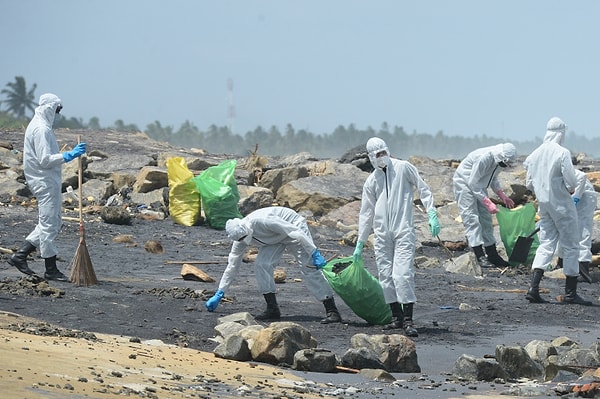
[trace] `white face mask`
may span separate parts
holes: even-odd
[[[389,156],[385,155],[383,156],[377,157],[376,161],[377,165],[378,168],[383,169],[388,165],[389,161]]]

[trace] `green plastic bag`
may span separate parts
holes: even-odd
[[[529,235],[536,229],[535,222],[536,209],[532,203],[528,203],[523,206],[511,209],[502,207],[498,207],[499,211],[496,215],[499,227],[500,235],[509,258],[513,250],[516,242],[519,236],[525,237]],[[537,249],[539,245],[539,240],[537,234],[532,237],[534,239],[528,254],[526,265],[531,265]],[[519,264],[512,263],[513,267]]]
[[[322,270],[326,278],[333,289],[352,310],[355,314],[371,324],[382,325],[390,323],[392,318],[391,310],[389,306],[385,301],[382,288],[378,280],[368,270],[364,268],[363,261],[354,262],[352,256],[330,260]],[[334,270],[347,263],[351,263],[337,274]]]
[[[199,175],[193,179],[201,196],[204,213],[207,222],[210,227],[221,230],[225,228],[226,221],[233,218],[243,218],[238,207],[238,202],[240,198],[236,182],[234,177],[234,173],[237,162],[236,160],[226,160],[215,166],[209,167]]]
[[[167,169],[169,189],[169,213],[172,220],[177,223],[186,226],[193,226],[199,222],[201,211],[201,197],[195,184],[192,180],[194,175],[187,167],[185,159],[181,157],[173,157],[167,159],[166,163]]]

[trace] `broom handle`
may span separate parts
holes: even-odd
[[[83,172],[83,168],[81,156],[78,159],[78,189],[79,211],[80,237],[83,237],[84,233],[83,221],[82,202],[82,197],[83,193],[82,191],[83,177],[82,179]],[[81,135],[78,135],[78,144],[81,143]]]

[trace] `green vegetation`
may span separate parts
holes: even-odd
[[[167,142],[173,145],[188,148],[202,148],[213,154],[225,154],[248,155],[258,144],[258,152],[263,155],[278,156],[307,152],[319,158],[338,158],[353,147],[364,145],[370,137],[377,136],[386,141],[393,156],[406,159],[411,156],[426,156],[438,159],[460,159],[473,149],[503,142],[505,139],[488,137],[484,135],[466,138],[461,136],[446,136],[440,131],[434,135],[414,132],[409,134],[400,126],[390,127],[385,121],[378,130],[369,127],[363,130],[358,129],[352,124],[345,126],[339,125],[331,134],[318,134],[302,129],[297,130],[289,123],[282,133],[276,125],[266,130],[259,126],[243,135],[233,133],[225,126],[211,125],[203,131],[187,120],[176,130],[171,126],[163,126],[158,120],[146,126],[144,132],[154,140]],[[8,83],[0,93],[6,97],[6,101],[0,103],[0,128],[25,130],[36,104],[34,100],[35,83],[28,91],[23,77],[15,77],[15,82]],[[55,124],[55,128],[86,129],[97,131],[105,129],[124,131],[141,131],[135,124],[127,124],[121,120],[117,120],[110,126],[101,126],[97,117],[91,118],[87,123],[80,118],[64,116]],[[565,140],[565,145],[575,153],[583,152],[593,157],[600,156],[600,152],[594,154],[590,151],[600,151],[600,138],[590,139],[569,132]],[[519,154],[528,154],[540,144],[542,137],[537,137],[528,141],[512,141],[517,148]],[[31,111],[31,115],[26,115],[27,111]]]

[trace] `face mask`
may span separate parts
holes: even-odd
[[[389,161],[389,156],[385,155],[385,156],[378,157],[376,160],[377,166],[378,168],[383,169],[386,167]]]

